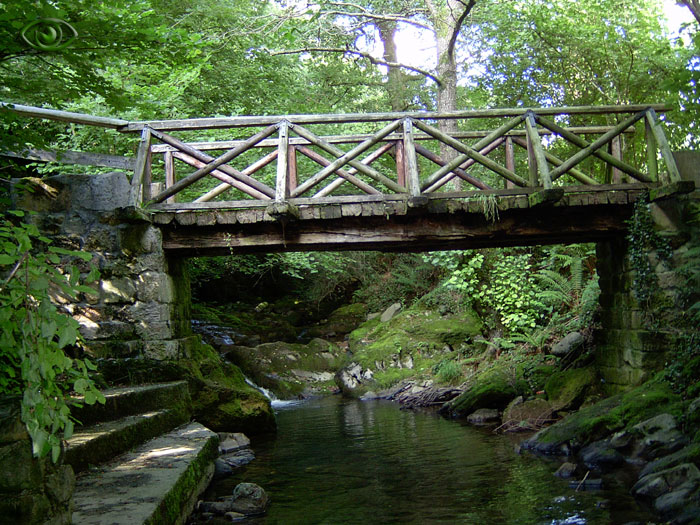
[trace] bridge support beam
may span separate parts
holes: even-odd
[[[612,393],[643,382],[665,366],[671,354],[680,347],[682,338],[697,330],[688,317],[686,307],[699,299],[700,290],[692,290],[679,268],[689,262],[685,255],[691,243],[698,245],[700,234],[697,224],[693,224],[689,215],[692,198],[675,198],[653,202],[635,213],[647,214],[653,227],[644,235],[655,236],[666,250],[658,250],[626,237],[622,237],[597,243],[597,269],[600,287],[601,327],[595,332],[597,368],[608,390]]]

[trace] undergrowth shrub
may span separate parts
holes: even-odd
[[[54,462],[58,460],[61,449],[61,440],[72,436],[74,423],[67,400],[71,392],[83,395],[86,403],[104,402],[104,398],[88,374],[96,367],[88,360],[71,357],[68,351],[80,345],[82,340],[78,330],[78,323],[58,307],[53,299],[75,299],[78,293],[95,291],[80,284],[80,273],[76,265],[65,266],[65,258],[90,261],[91,255],[55,247],[34,225],[20,222],[24,217],[23,211],[9,210],[0,220],[0,390],[3,397],[19,399],[21,406],[21,417],[31,437],[34,455],[40,457],[50,453]],[[96,272],[91,272],[87,280],[97,279]]]

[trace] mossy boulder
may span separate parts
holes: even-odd
[[[658,379],[654,379],[625,393],[610,397],[599,402],[585,407],[554,424],[540,431],[531,438],[523,442],[523,447],[543,454],[569,454],[594,441],[603,439],[615,432],[623,430],[631,430],[633,426],[658,414],[668,413],[677,417],[682,414],[682,403],[680,397],[672,391],[668,384]]]
[[[544,390],[547,381],[557,370],[556,366],[549,364],[540,364],[524,371],[524,376],[534,393]]]
[[[544,386],[545,391],[553,409],[557,411],[562,410],[573,410],[577,409],[581,406],[590,390],[595,386],[597,378],[595,372],[592,368],[578,368],[553,373],[547,380]]]
[[[551,417],[552,412],[552,408],[550,404],[547,400],[540,398],[536,398],[524,401],[521,396],[507,405],[503,413],[503,423],[517,424],[522,422],[535,423],[545,421]]]
[[[307,388],[317,391],[325,391],[333,386],[333,376],[344,363],[344,354],[336,344],[320,339],[313,339],[307,344],[279,342],[266,343],[253,347],[234,345],[227,345],[220,348],[226,358],[241,368],[246,375],[252,378],[255,383],[274,392],[279,398],[294,398]]]
[[[366,320],[368,310],[366,305],[362,303],[355,303],[338,308],[329,315],[326,321],[316,326],[310,328],[308,332],[312,337],[340,337],[345,335],[354,330]]]
[[[527,392],[529,388],[526,382],[517,374],[517,370],[508,363],[496,361],[488,368],[478,373],[470,379],[470,387],[457,397],[443,406],[440,412],[456,417],[465,417],[480,408],[504,409],[514,398]]]
[[[382,322],[377,318],[367,321],[350,333],[348,342],[352,360],[360,365],[363,370],[371,370],[378,389],[387,388],[401,380],[426,374],[441,360],[454,357],[459,349],[466,348],[476,337],[481,335],[483,324],[477,315],[471,310],[458,314],[444,315],[415,306],[398,314],[387,322]]]
[[[470,341],[482,332],[483,324],[475,312],[468,310],[460,314],[444,316],[434,311],[421,309],[416,307],[400,313],[384,324],[375,318],[364,323],[349,335],[349,348],[352,353],[365,353],[365,360],[373,361],[377,358],[383,358],[395,353],[397,348],[429,355],[437,351],[441,351],[446,345],[457,347]]]

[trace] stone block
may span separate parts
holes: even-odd
[[[119,227],[119,242],[122,251],[131,256],[162,251],[162,235],[159,229],[148,224],[130,224]]]
[[[81,332],[86,339],[97,340],[111,339],[124,340],[135,339],[135,328],[133,324],[120,321],[102,321],[98,323],[88,325],[81,325]]]
[[[63,465],[58,467],[45,478],[45,487],[47,495],[57,503],[64,504],[69,502],[73,494],[75,487],[75,476],[72,467],[67,465]]]
[[[9,400],[3,400],[0,404],[0,445],[9,444],[17,441],[30,439],[29,438],[26,428],[20,417],[20,408],[19,401]]]
[[[35,490],[41,485],[43,477],[41,462],[33,458],[31,444],[28,438],[27,440],[17,441],[7,445],[0,447],[0,463],[3,469],[3,474],[0,478],[0,492],[17,492],[25,490]]]
[[[51,505],[47,496],[41,493],[35,493],[25,492],[12,498],[6,497],[0,498],[0,516],[4,519],[3,523],[15,525],[29,525],[51,523],[57,523],[51,519]],[[71,520],[67,520],[59,523],[64,523],[69,524]]]
[[[148,324],[160,322],[166,322],[170,320],[170,307],[169,305],[151,301],[147,302],[141,301],[137,301],[132,305],[127,306],[124,310],[124,315],[123,320],[141,324]]]
[[[161,303],[168,303],[173,302],[174,298],[173,282],[171,277],[163,272],[148,271],[139,275],[136,282],[137,290],[137,297],[139,301],[155,301]]]
[[[102,226],[96,226],[88,229],[88,231],[83,234],[84,241],[82,250],[94,252],[113,252],[119,249],[118,239],[114,229]]]
[[[169,322],[167,321],[158,321],[160,322],[143,323],[139,323],[135,325],[136,334],[145,341],[155,340],[159,341],[169,339],[173,337],[173,332]]]
[[[148,271],[162,271],[166,266],[166,262],[164,254],[162,252],[157,251],[153,252],[131,257],[128,262],[128,267],[133,273],[138,274]]]
[[[143,346],[143,356],[150,359],[161,360],[166,360],[177,359],[181,357],[180,346],[180,341],[176,339],[171,340],[152,341],[144,341]]]
[[[141,340],[123,341],[114,341],[105,340],[101,341],[87,341],[87,348],[88,355],[93,358],[124,358],[135,357],[140,356],[143,344]]]
[[[120,278],[101,280],[99,284],[100,296],[101,301],[108,304],[113,303],[134,303],[136,300],[136,286],[132,279],[125,277]]]
[[[602,365],[598,367],[599,373],[605,384],[617,386],[626,386],[634,384],[638,374],[634,374],[632,369],[621,367],[611,367]]]

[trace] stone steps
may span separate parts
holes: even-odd
[[[183,523],[196,501],[197,496],[205,489],[214,472],[214,461],[218,452],[218,436],[198,423],[189,423],[191,413],[189,393],[186,381],[113,389],[104,392],[106,404],[76,407],[71,411],[80,422],[65,449],[65,462],[71,465],[78,475],[74,497],[73,524],[158,524]]]
[[[186,381],[174,381],[174,382],[137,386],[131,386],[104,390],[105,401],[104,405],[98,403],[91,405],[75,406],[71,407],[71,415],[77,419],[83,426],[94,424],[99,422],[113,420],[128,416],[156,410],[176,404],[189,402],[189,395]],[[82,398],[74,398],[78,401]]]
[[[150,439],[170,430],[175,427],[184,423],[189,419],[186,412],[176,408],[152,411],[137,415],[129,416],[113,421],[102,422],[88,427],[79,427],[67,442],[65,453],[65,462],[71,465],[76,473],[82,471],[92,465],[96,465],[106,461],[121,453],[125,452],[146,440]]]
[[[154,524],[163,525],[183,523],[194,507],[198,495],[206,488],[214,472],[213,460],[218,454],[218,436],[198,423],[190,423],[145,443],[105,464],[78,477],[74,499],[73,525],[119,525]]]

